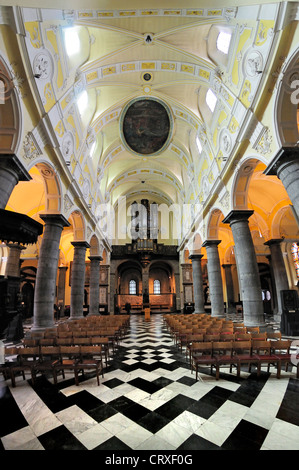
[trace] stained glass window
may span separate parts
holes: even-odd
[[[292,246],[291,250],[293,258],[295,268],[297,277],[299,280],[299,248],[297,243],[293,243]]]

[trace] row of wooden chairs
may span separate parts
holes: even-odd
[[[69,337],[45,338],[37,339],[23,338],[22,343],[25,348],[32,347],[38,347],[41,353],[42,348],[45,346],[83,346],[101,346],[105,360],[105,366],[108,366],[110,346],[110,341],[108,337],[98,336],[91,337]],[[114,348],[112,344],[112,349],[114,353]]]
[[[280,379],[282,366],[284,365],[287,372],[289,366],[294,366],[297,368],[296,377],[299,378],[299,364],[292,364],[292,356],[290,352],[291,345],[291,341],[287,340],[263,340],[255,342],[249,341],[203,342],[193,343],[190,352],[190,362],[191,370],[196,370],[196,380],[198,380],[198,375],[201,368],[208,365],[212,374],[214,368],[216,372],[216,380],[219,380],[221,366],[229,367],[231,373],[234,366],[235,367],[239,378],[242,366],[247,364],[249,373],[253,364],[257,369],[257,374],[259,377],[262,365],[267,365],[268,373],[271,365],[277,368],[276,377]]]
[[[65,371],[68,370],[74,372],[75,384],[79,386],[79,374],[84,375],[85,370],[92,371],[96,374],[98,386],[100,383],[100,374],[104,377],[102,354],[102,347],[97,345],[92,346],[55,346],[29,347],[5,347],[5,363],[0,366],[0,370],[3,374],[5,380],[10,379],[13,387],[16,387],[16,376],[21,373],[25,381],[25,373],[30,373],[33,386],[36,381],[36,377],[39,373],[44,374],[52,374],[55,384],[57,384],[57,376],[61,373],[65,379]]]

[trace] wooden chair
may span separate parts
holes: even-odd
[[[190,334],[192,335],[188,336],[186,343],[186,359],[187,357],[190,365],[191,365],[191,353],[192,345],[193,343],[202,342],[204,337],[204,335],[202,334]]]
[[[230,366],[230,370],[231,372],[233,361],[233,342],[231,341],[220,341],[218,342],[214,342],[212,343],[213,351],[213,356],[215,361],[216,362],[212,364],[212,367],[215,367],[216,371],[216,380],[219,380],[220,371],[220,367],[229,365]]]
[[[35,381],[34,369],[39,360],[39,347],[19,347],[17,354],[17,361],[14,365],[10,367],[12,386],[14,387],[16,386],[16,382],[15,378],[18,373],[22,374],[24,381],[25,379],[25,373],[30,371],[31,378],[34,385]]]
[[[53,370],[55,383],[57,383],[57,375],[60,373],[65,373],[65,371],[71,371],[74,373],[75,381],[76,385],[78,385],[77,379],[77,375],[75,371],[77,362],[80,358],[80,346],[65,346],[61,345],[59,348],[60,360],[54,366]]]
[[[38,373],[45,374],[50,373],[53,377],[55,385],[57,382],[57,374],[55,370],[55,366],[57,366],[60,360],[60,350],[59,346],[40,346],[40,359],[38,363],[36,363],[33,371],[35,379]],[[63,378],[64,376],[64,370],[62,370]]]
[[[105,364],[106,368],[108,366],[109,354],[109,337],[95,336],[91,338],[91,345],[93,346],[97,345],[101,346],[104,353],[105,360]]]
[[[4,380],[12,379],[11,378],[11,373],[10,368],[18,364],[17,359],[19,348],[17,347],[4,347],[4,356],[5,362],[2,364],[0,364],[0,372],[2,372]],[[25,381],[25,375],[23,371],[23,377]]]
[[[256,355],[258,359],[258,368],[257,375],[260,375],[262,365],[267,365],[267,369],[269,373],[270,365],[276,366],[277,370],[277,379],[280,375],[280,364],[278,356],[271,354],[271,342],[266,340],[256,341],[252,342],[252,350]]]
[[[212,368],[215,363],[215,359],[213,356],[213,349],[212,342],[201,342],[193,344],[192,352],[191,365],[191,370],[194,369],[196,373],[196,380],[198,380],[198,376],[199,368],[203,366],[209,366],[212,374]]]
[[[251,370],[251,366],[254,365],[258,367],[258,356],[252,353],[251,341],[234,341],[233,344],[233,354],[232,367],[236,365],[237,371],[237,375],[239,378],[241,370],[241,366],[245,364],[248,365],[248,372],[252,371]]]
[[[290,353],[291,345],[291,340],[270,340],[271,348],[271,353],[275,355],[278,358],[279,362],[278,378],[280,378],[282,365],[287,373],[289,366],[295,366],[297,370],[296,373],[296,378],[299,379],[299,362],[292,361],[292,354]]]
[[[102,350],[101,346],[80,346],[80,358],[77,362],[75,367],[76,383],[78,386],[79,382],[79,373],[82,372],[83,377],[86,370],[93,371],[96,373],[97,380],[97,384],[100,385],[100,380],[99,376],[101,372],[104,378],[103,370],[102,355]]]

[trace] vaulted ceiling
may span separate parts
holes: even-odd
[[[211,5],[208,1],[163,1],[153,0],[146,6],[135,0],[106,2],[89,0],[61,3],[56,0],[40,3],[34,0],[22,0],[22,7],[14,11],[16,27],[20,35],[19,44],[30,81],[35,102],[43,123],[50,132],[52,146],[65,171],[65,191],[72,200],[74,184],[93,215],[99,203],[106,202],[116,205],[122,196],[131,201],[147,198],[158,203],[174,204],[205,203],[215,190],[215,181],[226,184],[225,178],[237,153],[238,147],[246,135],[246,127],[251,121],[258,125],[258,118],[254,116],[277,51],[278,24],[284,14],[283,3],[272,3],[268,0],[255,4],[249,1],[218,1]],[[164,132],[165,144],[154,151],[130,148],[123,131],[130,106],[141,101],[145,109],[149,102],[152,106],[143,123],[133,116],[133,127],[142,141],[143,126],[148,127],[155,138]],[[169,134],[165,131],[154,108],[161,105],[167,115]],[[33,138],[42,133],[37,122],[37,132],[32,131]]]

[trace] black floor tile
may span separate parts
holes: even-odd
[[[145,416],[148,412],[148,409],[137,403],[136,403],[131,406],[127,407],[122,410],[122,414],[133,421],[138,422],[138,420]]]
[[[111,389],[123,384],[124,382],[118,379],[118,378],[114,378],[110,380],[104,382],[104,385],[110,388],[111,388]]]
[[[69,450],[86,450],[85,446],[79,442],[76,438],[66,427],[62,425],[42,435],[38,438],[45,450],[53,450],[57,451],[62,450],[64,451]]]
[[[177,451],[181,451],[186,450],[186,451],[195,450],[208,450],[212,451],[221,449],[218,446],[203,438],[194,434],[193,434],[177,448]],[[202,457],[205,458],[205,456]]]
[[[108,404],[104,404],[88,412],[88,413],[92,418],[98,422],[101,422],[109,418],[117,413],[117,411]]]
[[[0,387],[0,417],[1,415],[0,424],[0,438],[15,431],[21,428],[28,426],[28,424],[21,411],[14,399],[8,387],[1,384]]]
[[[136,378],[128,382],[129,384],[142,390],[148,393],[152,394],[156,392],[162,388],[162,387],[152,382],[146,380],[142,378]]]
[[[122,451],[131,450],[131,448],[124,443],[119,439],[117,437],[113,436],[113,437],[109,439],[92,450],[112,451]]]
[[[221,447],[226,450],[259,450],[261,447],[268,433],[268,430],[257,425],[249,422],[245,420],[241,420],[231,434],[222,445]]]
[[[149,431],[153,433],[156,433],[171,421],[165,417],[154,411],[148,413],[144,416],[138,421],[138,424],[142,426]]]

